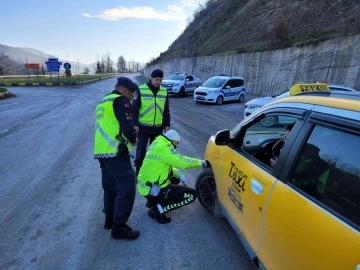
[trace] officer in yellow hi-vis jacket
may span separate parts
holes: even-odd
[[[161,84],[163,77],[163,71],[159,69],[155,69],[151,74],[151,79],[146,83],[140,86],[140,91],[136,100],[132,102],[133,114],[133,122],[138,135],[138,140],[139,140],[136,151],[136,156],[134,164],[136,168],[136,174],[138,174],[146,153],[146,149],[149,142],[151,144],[158,135],[163,134],[163,131],[168,131],[170,126],[170,114],[168,96],[167,91]]]
[[[196,200],[196,192],[193,188],[186,187],[187,181],[186,177],[177,168],[183,169],[201,167],[201,166],[208,167],[210,164],[204,160],[201,160],[180,155],[176,150],[180,140],[179,134],[174,130],[170,130],[163,135],[160,135],[153,141],[148,150],[138,176],[138,190],[141,195],[148,199],[147,207],[151,209],[147,212],[151,218],[155,219],[161,224],[169,223],[172,220],[164,214],[191,203]],[[181,181],[185,186],[178,186]]]
[[[136,98],[137,85],[129,79],[125,77],[119,77],[114,91],[110,94],[106,95],[96,108],[95,138],[94,157],[99,160],[102,174],[102,185],[104,192],[104,206],[103,211],[106,215],[104,228],[108,229],[112,229],[111,234],[113,238],[135,239],[139,236],[139,232],[135,231],[126,224],[132,211],[136,193],[135,174],[131,164],[129,154],[131,150],[131,146],[135,146],[137,142],[136,132],[132,123],[131,107],[130,100]]]

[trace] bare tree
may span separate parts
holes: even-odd
[[[12,68],[11,61],[9,56],[5,47],[0,47],[0,76],[4,75],[5,74],[10,72]]]

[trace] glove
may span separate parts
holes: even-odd
[[[149,195],[154,196],[154,197],[158,196],[158,193],[159,195],[161,189],[160,186],[156,185],[153,185],[151,189],[150,190]]]
[[[205,160],[201,160],[203,168],[209,168],[210,167],[210,163],[209,162]]]
[[[184,184],[182,185],[187,185],[187,180],[184,174],[180,174],[180,181]]]

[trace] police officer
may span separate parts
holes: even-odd
[[[126,224],[132,211],[136,192],[135,173],[132,167],[129,154],[131,150],[131,146],[135,146],[137,142],[136,132],[132,123],[132,117],[130,101],[136,97],[137,85],[129,79],[125,77],[119,77],[114,91],[106,96],[96,108],[95,138],[94,157],[99,160],[102,174],[102,185],[104,192],[104,203],[105,223],[104,227],[107,229],[112,229],[111,234],[113,238],[136,239],[139,235],[139,231],[135,231]]]
[[[152,72],[150,81],[140,86],[140,92],[136,101],[133,101],[133,122],[138,135],[138,140],[139,140],[136,151],[136,156],[134,164],[136,168],[136,175],[137,175],[144,159],[148,142],[152,143],[157,136],[163,133],[163,130],[168,131],[170,126],[170,114],[168,96],[166,89],[161,86],[161,84],[163,77],[163,71],[159,69],[156,69]]]
[[[203,166],[208,167],[209,163],[205,161],[180,155],[176,150],[180,140],[179,134],[174,130],[170,130],[163,135],[160,135],[153,141],[148,150],[142,166],[140,169],[138,177],[138,190],[141,195],[147,198],[148,202],[147,205],[150,209],[147,214],[161,224],[169,223],[172,220],[164,214],[191,203],[196,200],[196,192],[193,188],[186,187],[187,181],[186,177],[177,168],[185,169],[199,167]],[[182,182],[184,186],[177,185]]]

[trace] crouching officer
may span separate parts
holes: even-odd
[[[126,224],[131,214],[136,194],[135,173],[132,167],[129,154],[131,150],[131,146],[135,146],[137,142],[136,132],[132,123],[131,105],[130,102],[133,98],[137,98],[135,92],[139,90],[137,85],[129,79],[125,77],[119,77],[114,91],[106,96],[96,108],[95,137],[94,157],[99,160],[102,174],[102,185],[104,192],[104,206],[103,211],[106,215],[104,228],[108,229],[112,229],[111,234],[113,238],[136,239],[139,235],[139,231],[135,231]]]
[[[147,214],[161,224],[169,223],[172,220],[164,214],[191,203],[196,200],[196,191],[190,187],[176,185],[181,182],[185,185],[187,181],[184,175],[175,167],[183,169],[205,166],[209,165],[206,161],[188,157],[182,156],[175,150],[180,142],[180,135],[174,130],[169,130],[163,135],[159,135],[150,145],[138,175],[138,190],[141,195],[146,197],[148,201],[147,205],[150,209]]]

